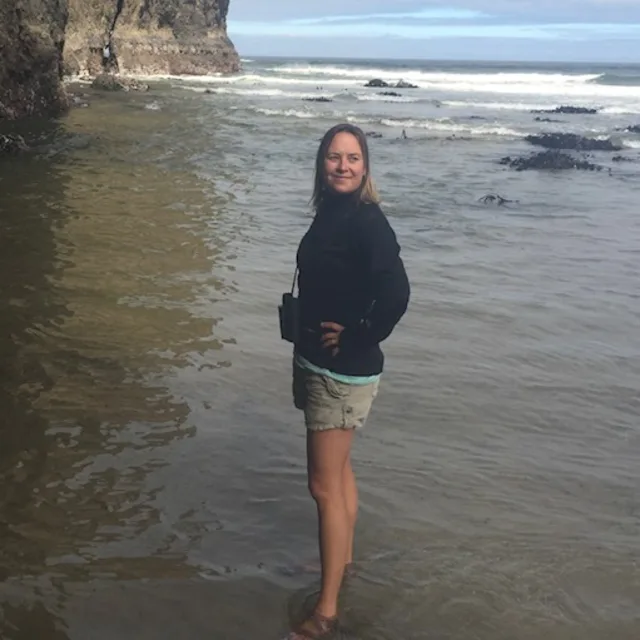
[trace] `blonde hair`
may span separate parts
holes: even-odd
[[[340,133],[348,133],[354,136],[358,141],[363,157],[365,173],[361,185],[354,193],[355,200],[360,203],[379,203],[380,199],[371,175],[370,166],[370,155],[366,135],[359,127],[349,124],[339,124],[328,130],[323,137],[317,152],[315,167],[314,186],[312,198],[312,206],[317,212],[326,197],[327,185],[325,166],[325,157],[334,138]]]

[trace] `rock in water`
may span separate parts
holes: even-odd
[[[531,113],[556,114],[596,114],[599,110],[592,108],[568,106],[560,106],[556,108],[547,110],[535,110]]]
[[[94,79],[91,86],[94,88],[99,89],[106,91],[125,91],[125,86],[117,79],[115,75],[107,74],[101,74]]]
[[[109,91],[148,91],[150,86],[131,78],[124,78],[110,74],[101,74],[94,79],[91,86],[94,88]]]
[[[564,149],[586,151],[620,151],[622,147],[614,144],[610,139],[603,139],[603,140],[588,138],[579,135],[566,133],[551,133],[553,134],[531,135],[524,138],[533,145],[540,146],[550,149]]]
[[[333,102],[333,100],[329,98],[325,97],[306,97],[308,98],[304,98],[301,100],[308,102],[329,103]]]
[[[514,203],[518,203],[519,201],[510,200],[503,197],[498,194],[487,194],[479,199],[479,202],[486,204],[495,204],[498,206],[502,206],[505,204]]]
[[[66,72],[70,74],[98,75],[103,72],[103,53],[107,45],[117,61],[114,70],[123,73],[190,75],[208,75],[212,73],[234,73],[240,69],[239,57],[227,34],[227,16],[230,0],[185,1],[181,0],[126,0],[118,16],[116,0],[69,0],[69,22],[67,30],[67,41],[64,51]],[[109,31],[116,20],[111,38]]]
[[[640,125],[632,125],[628,127],[627,127],[626,131],[632,133],[640,134]]]
[[[33,115],[56,114],[67,108],[68,104],[61,85],[62,51],[64,44],[64,31],[67,19],[66,3],[59,0],[0,0],[0,119],[13,119]]]
[[[23,138],[18,135],[0,135],[0,156],[6,154],[16,154],[22,152],[27,151],[28,147]]]
[[[371,87],[384,88],[389,87],[389,84],[383,80],[379,79],[373,79],[363,86],[367,87]]]
[[[395,86],[396,88],[403,89],[417,89],[418,87],[419,86],[415,85],[403,80],[400,80]]]
[[[539,170],[564,170],[573,169],[597,171],[602,170],[602,167],[588,162],[585,160],[579,160],[568,154],[555,150],[549,150],[527,157],[521,157],[513,159],[509,157],[502,158],[499,164],[506,165],[519,171],[536,169]]]

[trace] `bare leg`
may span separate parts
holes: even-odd
[[[354,473],[352,467],[350,457],[346,461],[343,473],[343,488],[350,527],[349,539],[345,564],[350,565],[353,561],[353,553],[355,529],[358,511],[358,492]]]
[[[344,477],[345,466],[348,460],[353,436],[353,430],[332,429],[324,431],[307,431],[308,478],[310,491],[317,505],[319,524],[319,541],[322,570],[321,591],[316,611],[327,618],[337,615],[338,598],[344,572],[346,559],[348,558],[352,527],[345,494]]]

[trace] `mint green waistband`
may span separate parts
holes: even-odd
[[[295,359],[296,364],[302,368],[317,374],[326,376],[343,383],[354,385],[364,385],[371,384],[378,381],[382,374],[378,374],[370,376],[353,376],[336,373],[324,368],[319,367],[313,364],[297,353]]]

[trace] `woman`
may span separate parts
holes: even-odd
[[[307,459],[309,488],[318,510],[322,583],[320,596],[313,614],[288,636],[290,640],[307,640],[329,637],[337,627],[338,596],[345,569],[352,562],[354,532],[358,506],[357,488],[350,458],[354,430],[363,427],[377,393],[384,360],[379,344],[388,337],[407,309],[410,289],[395,234],[381,210],[370,172],[369,154],[366,136],[359,128],[343,123],[325,133],[317,154],[313,203],[316,215],[298,250],[300,317],[300,337],[294,351],[294,404],[304,412],[307,431]]]

